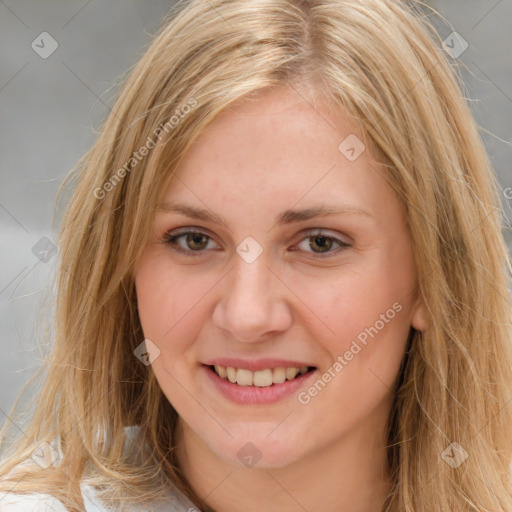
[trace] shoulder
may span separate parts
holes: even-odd
[[[3,496],[0,495],[0,512],[69,512],[62,503],[54,497],[47,494],[38,494],[36,493],[23,495],[7,493]],[[163,504],[153,504],[154,508],[150,509],[156,512],[188,512],[197,510],[188,499],[184,496],[175,488],[171,488],[168,497],[168,502]],[[94,487],[81,483],[81,490],[84,503],[85,512],[110,512],[109,505],[101,501],[97,496],[97,491]],[[146,511],[147,507],[141,508],[136,507],[131,509],[133,512]]]
[[[67,512],[67,510],[58,499],[46,494],[33,494],[21,495],[8,493],[4,495],[0,495],[0,512]]]
[[[4,495],[0,494],[0,512],[68,512],[67,508],[58,500],[54,497],[48,494],[35,493],[27,494],[14,494],[8,493]],[[172,482],[168,481],[169,487],[167,495],[168,500],[164,503],[158,503],[151,504],[153,512],[188,512],[197,510],[189,500],[176,488]],[[85,512],[111,512],[111,506],[107,503],[99,499],[97,489],[85,480],[83,480],[80,486]],[[125,448],[130,443],[137,442],[140,429],[136,426],[124,427],[127,438]],[[132,512],[147,512],[147,503],[141,503],[141,506],[135,506],[129,510]],[[56,448],[60,453],[60,440],[57,440]]]
[[[0,512],[69,512],[61,502],[51,495],[38,493],[24,494],[14,494],[8,493],[0,497]],[[82,483],[81,487],[82,497],[84,501],[85,512],[109,512],[109,508],[101,503],[96,497],[95,489]]]
[[[130,512],[146,512],[150,510],[154,512],[198,512],[192,503],[176,488],[171,483],[165,502],[141,502],[140,505],[132,505],[128,508]],[[98,498],[96,488],[89,485],[82,484],[81,488],[86,512],[110,512],[109,505],[104,503]],[[1,508],[0,512],[3,512]]]
[[[0,497],[0,512],[68,512],[67,508],[56,498],[48,494],[35,493],[27,494],[16,494],[8,493]],[[88,486],[81,483],[81,489],[82,497],[84,501],[85,512],[109,512],[109,508],[96,499],[94,488]]]

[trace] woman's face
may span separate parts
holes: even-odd
[[[140,319],[153,359],[152,368],[165,395],[178,412],[185,437],[210,456],[241,466],[278,467],[305,459],[356,438],[370,446],[382,434],[392,399],[392,385],[397,375],[411,325],[420,330],[425,328],[424,308],[413,299],[416,277],[411,245],[401,207],[383,176],[383,168],[374,162],[360,141],[364,138],[346,118],[320,103],[314,107],[288,87],[260,95],[259,100],[224,111],[200,136],[177,171],[154,220],[152,235],[136,268],[135,277]]]

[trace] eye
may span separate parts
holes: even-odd
[[[214,249],[210,244],[215,244],[209,235],[199,230],[191,228],[187,228],[180,231],[165,233],[161,241],[163,243],[170,246],[173,250],[186,256],[194,257],[199,256],[207,249]],[[306,252],[312,252],[315,258],[322,258],[339,252],[351,246],[351,244],[345,242],[334,236],[326,234],[319,229],[306,231],[306,237],[295,247],[290,250],[294,251],[297,248]]]
[[[320,258],[324,257],[323,254],[327,254],[328,257],[332,253],[336,254],[352,245],[343,241],[336,237],[323,233],[320,229],[306,232],[307,237],[298,244],[297,247],[308,252],[307,248],[311,249],[315,257]],[[333,245],[335,250],[331,250]],[[335,247],[337,244],[338,248]]]
[[[178,232],[165,233],[162,242],[172,247],[175,251],[191,257],[198,256],[207,248],[211,249],[210,242],[213,243],[212,239],[206,234],[198,230],[187,228],[188,229]]]

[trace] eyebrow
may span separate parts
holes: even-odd
[[[319,205],[313,207],[295,210],[289,209],[282,212],[277,216],[275,224],[282,225],[297,223],[321,216],[338,215],[342,214],[347,215],[358,215],[373,218],[372,214],[355,206],[347,205],[339,205],[330,207],[326,205]],[[200,208],[182,203],[172,203],[166,202],[158,207],[157,211],[180,213],[192,218],[204,221],[222,224],[229,228],[229,224],[224,217],[209,210]]]

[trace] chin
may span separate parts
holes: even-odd
[[[207,442],[210,449],[219,458],[234,466],[260,469],[284,467],[294,463],[302,456],[297,447],[304,449],[304,435],[301,443],[299,439],[295,440],[293,436],[288,435],[285,431],[268,434],[273,429],[263,429],[260,425],[255,433],[252,429],[240,428],[233,436],[223,440],[213,439]]]

